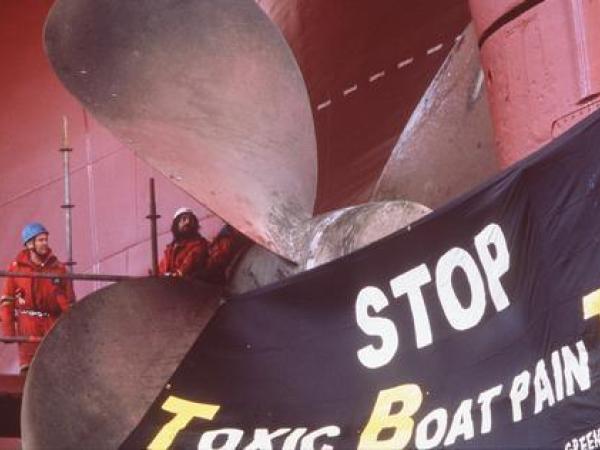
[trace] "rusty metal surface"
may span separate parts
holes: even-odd
[[[472,188],[497,172],[499,168],[494,149],[494,139],[484,77],[480,63],[477,39],[473,27],[469,26],[456,44],[412,115],[389,159],[373,194],[372,198],[378,201],[400,199],[415,201],[435,209],[454,197]]]
[[[233,294],[241,294],[285,279],[299,272],[302,268],[297,264],[292,263],[283,259],[277,255],[260,246],[254,245],[242,256],[236,267],[232,277],[228,285],[228,290]]]
[[[428,207],[414,202],[400,200],[385,202],[374,202],[342,209],[316,217],[312,220],[308,240],[303,257],[303,270],[310,269],[352,253],[409,225],[432,211]]]
[[[349,254],[391,234],[419,219],[432,210],[418,203],[403,201],[390,201],[388,202],[375,202],[337,210],[314,217],[305,227],[302,250],[299,254],[299,263],[295,265],[283,260],[276,255],[258,246],[251,248],[240,261],[228,288],[232,293],[239,294],[282,280],[293,275],[313,268]]]
[[[517,14],[511,14],[515,9],[515,2],[507,0],[498,1],[493,8],[481,1],[471,0],[470,5],[477,30],[481,37],[498,18],[505,18],[492,34],[488,34],[481,48],[482,63],[485,73],[497,144],[498,159],[503,167],[510,165],[538,149],[565,131],[599,107],[600,85],[600,2],[585,0],[547,0],[540,2],[522,2],[527,8],[519,9]]]
[[[190,0],[166,4],[162,1],[57,0],[46,21],[45,40],[49,59],[62,82],[92,113],[130,148],[186,191],[257,242],[293,260],[291,229],[312,215],[316,188],[316,145],[312,116],[304,81],[291,51],[277,28],[252,0]]]
[[[116,448],[137,423],[217,309],[221,292],[214,287],[177,280],[148,279],[116,284],[92,294],[75,305],[73,309],[61,318],[42,343],[35,357],[26,380],[21,418],[23,445],[24,449],[69,449]]]

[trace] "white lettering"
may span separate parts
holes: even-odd
[[[457,247],[452,248],[440,257],[435,268],[435,286],[440,304],[447,321],[454,330],[463,331],[473,328],[481,322],[487,307],[487,290],[496,311],[501,311],[509,306],[510,302],[501,282],[501,277],[509,271],[510,259],[506,239],[499,225],[494,223],[488,225],[474,237],[474,245],[488,284],[488,290],[476,259],[464,249]],[[358,327],[368,336],[378,339],[374,342],[357,350],[357,356],[362,365],[370,369],[378,369],[389,363],[399,351],[399,335],[396,323],[389,318],[378,315],[391,304],[384,291],[375,286],[366,286],[356,295],[355,314]],[[389,283],[393,297],[398,300],[406,295],[411,312],[417,350],[432,345],[435,333],[429,316],[427,300],[424,295],[424,287],[432,282],[432,274],[426,264],[421,264],[392,278]],[[461,287],[466,287],[457,291],[452,282],[459,268],[463,272]]]
[[[278,429],[270,433],[268,429],[262,428],[257,428],[254,433],[253,440],[245,448],[245,450],[273,450],[273,445],[272,441],[276,438],[284,435],[288,433],[292,429],[288,428]]]
[[[301,446],[302,450],[317,450],[317,448],[315,446],[315,441],[319,438],[324,437],[328,437],[332,438],[340,435],[341,431],[338,426],[327,426],[309,433],[303,438],[301,442]],[[332,446],[327,444],[323,444],[318,450],[334,450]]]
[[[510,393],[512,409],[513,422],[517,422],[522,420],[522,411],[521,404],[529,394],[529,387],[530,375],[529,371],[525,370],[514,378]]]
[[[454,416],[447,436],[444,442],[445,446],[453,445],[459,436],[463,436],[464,440],[468,440],[474,438],[474,426],[471,413],[472,401],[470,398],[461,403]]]
[[[422,292],[422,287],[431,281],[431,276],[426,264],[422,264],[391,280],[390,284],[394,297],[398,298],[405,294],[408,298],[413,318],[417,348],[422,348],[432,343],[432,336],[431,327]]]
[[[566,388],[566,392],[569,396],[574,394],[574,382],[576,381],[582,391],[589,389],[591,384],[590,379],[590,375],[588,363],[588,354],[584,344],[581,340],[575,344],[579,354],[579,358],[576,357],[568,346],[565,346],[561,349],[564,362],[564,373]]]
[[[198,450],[235,450],[242,439],[243,435],[243,430],[232,428],[225,428],[223,429],[208,431],[203,433],[198,444]],[[215,448],[215,440],[221,436],[226,436],[226,441],[221,445]]]
[[[594,444],[596,447],[600,447],[600,430],[596,429],[594,430],[593,431]]]
[[[555,397],[557,402],[564,399],[563,376],[563,370],[559,350],[552,351],[551,360],[553,371],[554,382],[555,390]]]
[[[501,276],[505,274],[510,268],[509,254],[504,234],[498,224],[492,223],[487,226],[476,236],[474,240],[478,255],[485,272],[491,297],[497,311],[500,311],[509,306],[509,299],[500,281]],[[490,251],[490,246],[494,246],[496,256],[494,259]]]
[[[286,438],[283,445],[282,450],[295,450],[300,439],[307,431],[307,428],[297,428],[292,431]]]
[[[543,359],[538,361],[536,366],[534,378],[535,403],[534,414],[541,412],[544,406],[544,402],[548,402],[548,406],[552,406],[555,402],[553,390],[546,369],[545,363]]]
[[[439,447],[446,432],[448,419],[448,412],[443,408],[439,408],[432,411],[423,418],[416,427],[415,438],[415,445],[417,449],[423,450],[427,450]],[[427,436],[430,423],[435,425],[434,432],[431,437]]]
[[[379,337],[382,340],[380,348],[370,345],[366,346],[357,351],[357,355],[360,362],[367,368],[374,369],[381,367],[389,363],[396,353],[398,346],[398,336],[396,328],[393,322],[386,318],[369,316],[369,308],[373,309],[375,313],[379,313],[389,304],[386,296],[381,290],[375,287],[369,286],[362,289],[358,295],[355,308],[357,324],[366,335]]]
[[[486,434],[490,432],[492,426],[491,403],[495,397],[499,396],[502,391],[502,385],[498,385],[481,393],[478,398],[478,402],[481,406],[481,414],[482,418],[481,427],[481,434]]]
[[[586,434],[586,443],[588,447],[588,449],[593,450],[595,449],[594,442],[593,444],[592,437],[592,433],[591,431]]]
[[[455,247],[443,255],[438,262],[436,269],[436,285],[439,298],[446,317],[451,326],[457,330],[466,330],[471,328],[478,324],[483,316],[485,309],[485,293],[484,284],[474,259],[465,250]],[[456,268],[461,268],[467,277],[471,292],[470,306],[464,308],[457,297],[452,284],[452,274]]]

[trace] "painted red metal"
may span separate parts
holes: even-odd
[[[499,0],[492,2],[470,0],[470,6],[479,36],[484,38],[481,49],[482,64],[484,68],[494,124],[497,150],[501,164],[507,166],[529,154],[559,135],[600,106],[600,0],[547,0],[540,2],[529,1]]]
[[[256,0],[282,31],[294,53],[305,79],[311,100],[317,138],[319,173],[315,214],[367,201],[381,172],[409,117],[455,42],[470,20],[467,3],[463,0],[444,0],[442,9],[436,0],[401,2],[394,0],[379,0],[375,3],[344,0],[304,0],[298,1]]]
[[[150,226],[145,217],[148,213],[148,178],[154,176],[157,184],[158,213],[163,215],[158,224],[160,249],[168,242],[171,214],[178,207],[184,205],[194,208],[200,217],[204,233],[211,239],[218,231],[223,223],[200,204],[126,149],[105,129],[86,113],[77,101],[66,92],[50,68],[42,47],[42,27],[52,0],[2,0],[0,4],[0,56],[3,66],[0,72],[0,176],[0,267],[5,269],[20,249],[19,232],[26,222],[36,220],[44,222],[51,232],[51,245],[60,258],[65,259],[64,213],[60,206],[63,200],[62,161],[58,149],[61,143],[62,115],[68,115],[70,124],[70,143],[74,148],[72,163],[72,197],[76,206],[73,212],[75,270],[80,272],[143,275],[151,265]],[[0,373],[14,373],[18,371],[15,344],[0,344]],[[75,287],[77,296],[80,297],[103,285],[99,282],[78,282]]]

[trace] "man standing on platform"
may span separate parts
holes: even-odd
[[[171,229],[173,236],[173,241],[167,245],[159,265],[159,274],[169,276],[196,279],[206,279],[206,265],[208,254],[208,242],[199,232],[200,227],[198,219],[191,209],[187,208],[179,208],[174,215]]]
[[[0,299],[0,318],[2,322],[2,331],[5,336],[22,336],[43,337],[52,327],[60,315],[69,309],[74,300],[74,295],[71,281],[59,278],[26,278],[8,277],[5,282]],[[48,244],[48,231],[41,223],[30,223],[23,228],[21,235],[25,249],[20,251],[15,260],[10,265],[7,271],[19,273],[66,274],[66,268],[53,254]],[[21,373],[26,373],[39,344],[35,342],[19,343],[19,356]]]

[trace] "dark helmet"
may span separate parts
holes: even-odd
[[[219,232],[217,237],[226,237],[231,235],[234,234],[234,229],[231,225],[227,224],[225,224],[221,229]]]

